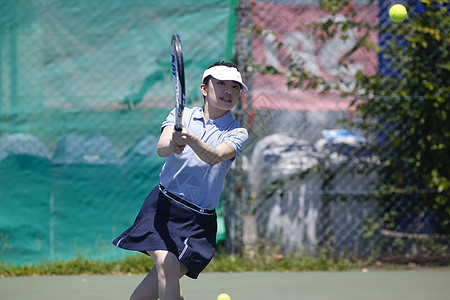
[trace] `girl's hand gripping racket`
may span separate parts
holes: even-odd
[[[182,118],[183,112],[185,105],[185,85],[184,68],[182,48],[181,42],[180,38],[178,34],[173,34],[171,43],[172,47],[172,72],[174,85],[175,103],[175,130],[180,131],[182,130]]]

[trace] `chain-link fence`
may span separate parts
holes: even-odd
[[[173,95],[170,71],[170,35],[180,33],[183,45],[189,106],[200,105],[202,100],[198,87],[203,70],[216,60],[233,59],[244,73],[250,90],[234,112],[236,119],[250,131],[250,141],[230,171],[223,191],[221,216],[225,219],[227,250],[242,254],[248,246],[288,254],[327,250],[330,254],[385,257],[448,257],[449,191],[449,125],[448,11],[448,1],[399,1],[407,7],[409,17],[402,23],[392,23],[387,12],[393,1],[297,1],[293,0],[189,1],[106,1],[8,0],[0,7],[0,259],[14,262],[39,262],[38,258],[67,259],[79,254],[91,257],[117,257],[120,253],[109,242],[130,224],[149,190],[158,182],[158,175],[163,162],[154,151],[161,124],[171,108]]]
[[[232,47],[234,23],[230,17],[230,4],[225,1],[120,1],[4,0],[0,6],[0,260],[15,263],[38,262],[44,259],[69,259],[76,255],[97,258],[118,257],[124,253],[111,246],[112,240],[132,223],[137,212],[151,189],[159,183],[159,173],[164,162],[156,153],[156,145],[160,132],[160,126],[174,105],[171,69],[171,35],[177,33],[182,38],[185,61],[188,106],[203,104],[199,87],[203,70],[218,60],[225,60]]]
[[[250,130],[251,141],[230,179],[226,210],[232,249],[260,247],[285,254],[326,251],[331,254],[383,258],[436,259],[448,258],[448,223],[450,217],[448,205],[439,205],[439,201],[448,201],[448,147],[449,78],[448,59],[448,2],[403,1],[409,15],[403,23],[393,23],[388,12],[394,1],[240,1],[237,9],[238,17],[235,49],[239,65],[246,70],[250,89],[240,116]],[[428,70],[421,65],[434,62],[443,63]],[[443,180],[433,186],[432,172]],[[434,22],[429,20],[434,13],[440,16]],[[413,74],[415,68],[422,68],[423,73]],[[422,89],[428,79],[431,88]],[[427,146],[413,146],[424,141]]]

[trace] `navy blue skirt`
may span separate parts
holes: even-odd
[[[217,223],[217,217],[215,213],[209,214],[204,214],[196,211],[165,195],[158,186],[152,190],[142,206],[136,219],[134,224],[113,241],[114,245],[123,249],[138,251],[148,255],[147,251],[162,250],[166,250],[177,256],[180,261],[187,267],[188,271],[187,276],[196,279],[200,273],[208,264],[211,260],[214,254],[216,245]]]

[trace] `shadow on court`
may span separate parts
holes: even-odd
[[[423,300],[428,299],[439,300],[450,299],[450,269],[441,269],[437,270],[390,271],[348,272],[306,272],[284,273],[274,272],[216,273],[207,273],[201,274],[198,280],[183,278],[181,282],[184,295],[186,299],[204,300],[216,300],[218,294],[224,292],[229,294],[232,300],[249,299],[261,300],[284,299],[332,299],[337,300],[342,299],[394,299]],[[145,275],[124,275],[88,276],[25,277],[7,278],[0,278],[0,299],[4,300],[21,299],[47,300],[60,299],[69,300],[74,299],[95,300],[127,299],[135,287]]]

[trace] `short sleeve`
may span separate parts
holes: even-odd
[[[236,153],[235,157],[237,157],[241,152],[244,146],[248,139],[248,133],[246,129],[241,127],[240,128],[236,128],[228,132],[225,138],[224,137],[224,142],[226,142],[230,144],[234,147]]]
[[[161,132],[163,129],[163,128],[169,125],[172,126],[174,126],[175,122],[175,107],[169,114],[166,118],[165,122],[164,120],[161,127]]]

